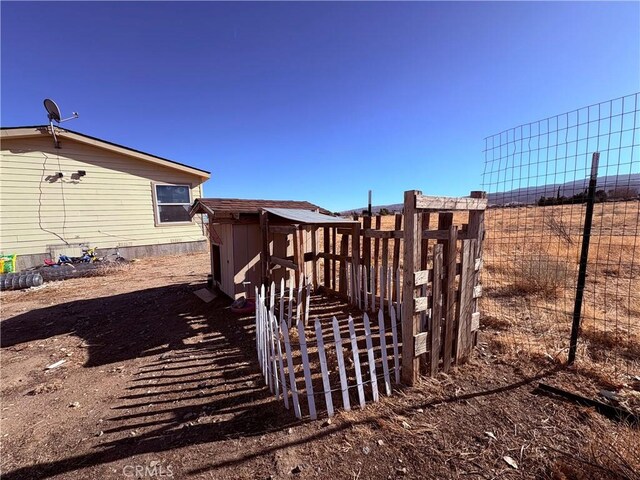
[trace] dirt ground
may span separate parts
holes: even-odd
[[[263,384],[256,361],[252,317],[232,314],[228,300],[218,299],[207,305],[192,293],[203,286],[209,266],[207,254],[142,260],[107,276],[54,282],[39,290],[1,292],[1,409],[0,426],[2,479],[68,479],[187,478],[239,479],[298,478],[374,479],[401,478],[640,478],[640,432],[585,408],[534,392],[539,381],[580,392],[597,392],[598,386],[575,372],[559,370],[553,361],[543,358],[511,365],[492,349],[503,333],[499,324],[481,332],[479,348],[469,364],[400,392],[364,409],[338,413],[332,420],[299,421],[277,401]],[[48,371],[44,367],[64,359],[64,365]]]

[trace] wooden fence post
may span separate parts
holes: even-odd
[[[475,238],[477,242],[475,246],[475,252],[473,252],[474,261],[480,261],[475,270],[473,284],[474,288],[479,284],[483,250],[483,242],[485,233],[484,228],[484,224],[485,210],[474,210],[469,212],[468,233],[471,239]],[[472,343],[474,347],[477,343],[477,332],[479,328],[479,299],[474,297],[473,302],[471,329],[472,331]],[[486,192],[482,191],[473,191],[469,193],[471,198],[487,198]]]
[[[355,299],[352,299],[354,305],[358,305],[360,297],[360,292],[358,288],[358,282],[356,281],[360,263],[360,240],[361,228],[360,223],[356,223],[353,228],[352,247],[352,277],[354,281],[353,290],[355,294]]]
[[[318,287],[318,268],[317,261],[318,263],[317,250],[317,226],[311,226],[311,242],[312,264],[312,284],[314,289]]]
[[[323,260],[323,271],[324,273],[323,284],[327,289],[331,289],[330,277],[331,273],[330,266],[330,261],[325,257]],[[330,253],[330,227],[323,227],[323,238],[324,252],[328,254]]]
[[[269,241],[268,216],[268,213],[263,210],[260,213],[260,223],[262,234],[262,249],[261,268],[262,284],[268,284],[269,282],[270,262]]]
[[[404,213],[405,217],[404,236],[403,275],[402,336],[402,382],[410,386],[417,382],[419,371],[419,359],[415,355],[414,337],[419,331],[420,315],[415,313],[415,279],[414,274],[421,258],[421,219],[416,210],[416,196],[423,193],[419,191],[406,191],[404,195]]]

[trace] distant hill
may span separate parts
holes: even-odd
[[[502,192],[491,193],[488,195],[489,205],[522,204],[536,204],[541,197],[554,197],[558,196],[570,197],[584,191],[588,188],[588,178],[559,184],[558,183],[539,186],[524,187]],[[634,174],[612,175],[598,178],[597,185],[597,190],[605,190],[607,193],[617,188],[628,188],[635,189],[640,192],[640,174]],[[401,213],[403,209],[403,203],[372,206],[372,214],[378,214],[383,208],[392,213]],[[362,207],[341,212],[341,215],[345,216],[362,213],[368,207]]]
[[[584,191],[588,188],[589,179],[581,179],[575,181],[558,184],[549,184],[545,185],[519,188],[503,192],[491,193],[488,195],[489,205],[520,204],[535,204],[542,196],[547,197],[554,197],[558,196],[570,197]],[[597,183],[597,189],[609,192],[617,188],[634,188],[640,191],[640,174],[626,174],[622,175],[616,175],[599,177]]]
[[[372,206],[372,213],[375,215],[379,213],[381,209],[386,209],[390,213],[401,213],[405,204],[399,203],[395,204]],[[367,207],[361,207],[363,208],[348,210],[340,212],[340,215],[345,216],[356,214],[361,215],[363,210],[367,210]]]

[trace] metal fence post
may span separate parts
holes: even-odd
[[[597,173],[600,155],[599,152],[594,152],[592,156],[591,169],[586,208],[579,269],[574,308],[572,327],[567,365],[572,365],[575,360],[577,346],[577,342],[580,328],[581,313],[586,277],[591,231],[597,179]]]

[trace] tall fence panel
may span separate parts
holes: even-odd
[[[494,343],[503,355],[543,362],[567,362],[577,296],[584,295],[577,316],[579,324],[575,364],[603,381],[622,381],[640,370],[640,127],[639,93],[585,107],[506,130],[485,140],[485,165],[482,188],[488,192],[489,208],[486,214],[486,238],[483,275],[483,323],[493,331]],[[578,282],[588,209],[589,185],[594,154],[599,154],[593,200],[594,204],[583,286]]]

